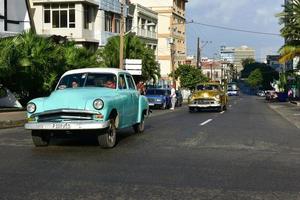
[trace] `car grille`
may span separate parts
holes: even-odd
[[[91,113],[77,112],[76,111],[72,112],[68,111],[69,112],[60,111],[58,112],[54,112],[46,113],[38,115],[38,122],[52,122],[71,121],[76,121],[89,120],[93,120],[93,115],[95,114]]]
[[[197,99],[199,100],[195,100],[194,103],[195,104],[205,105],[214,104],[215,102],[215,100],[211,99]]]

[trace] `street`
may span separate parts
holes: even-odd
[[[133,133],[132,129],[123,130],[119,132],[117,146],[112,149],[101,149],[92,138],[82,137],[63,139],[53,139],[49,147],[41,148],[35,148],[32,143],[30,133],[22,128],[4,129],[0,130],[0,189],[1,199],[215,199],[300,199],[300,130],[268,107],[264,100],[254,96],[241,95],[240,97],[231,97],[227,112],[210,112],[189,113],[187,107],[178,108],[174,111],[167,110],[163,111],[154,110],[153,114],[146,122],[145,132],[141,135]]]

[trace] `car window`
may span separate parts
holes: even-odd
[[[118,88],[121,89],[127,89],[126,84],[125,78],[124,74],[121,74],[119,77]]]
[[[130,75],[126,75],[127,85],[128,83],[128,88],[131,89],[135,90],[135,88],[136,90],[135,85],[133,81],[131,76]]]
[[[7,96],[7,93],[5,89],[4,88],[0,88],[0,98],[3,98]]]
[[[107,73],[79,73],[77,74],[72,74],[64,76],[60,81],[58,85],[57,89],[73,88],[88,87],[105,87],[113,89],[117,88],[116,87],[116,76],[115,74]]]

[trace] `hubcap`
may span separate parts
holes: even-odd
[[[110,143],[113,143],[114,142],[114,138],[115,132],[113,125],[111,124],[108,131],[109,131],[108,134],[108,139]]]

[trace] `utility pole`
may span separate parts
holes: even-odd
[[[175,48],[174,40],[175,39],[171,38],[170,46],[171,56],[171,62],[172,78],[172,84],[175,89],[176,87],[175,72],[175,50],[174,46]]]
[[[120,52],[119,59],[119,68],[122,69],[123,69],[124,59],[124,40],[125,24],[124,26],[125,22],[124,11],[125,4],[125,0],[122,0],[121,5],[121,18],[120,27],[121,25],[120,30],[120,45],[119,54]]]
[[[197,41],[197,60],[196,67],[199,69],[201,67],[200,64],[201,57],[200,50],[200,39],[198,36]]]

